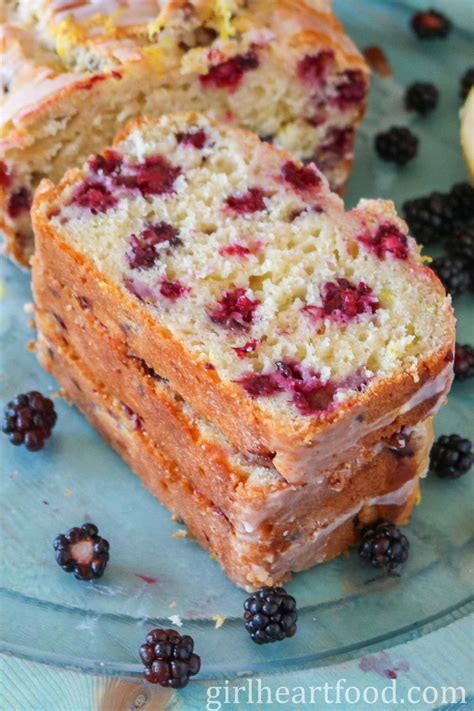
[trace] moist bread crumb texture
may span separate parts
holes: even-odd
[[[125,457],[162,501],[189,520],[192,531],[202,526],[183,499],[186,490],[221,512],[233,537],[209,543],[201,529],[197,539],[213,550],[232,579],[246,587],[282,582],[290,573],[339,554],[355,539],[358,522],[382,505],[395,506],[394,519],[405,521],[415,500],[418,479],[425,471],[431,436],[430,419],[444,401],[452,379],[454,322],[450,301],[433,272],[423,266],[418,247],[388,201],[364,201],[348,213],[315,164],[303,164],[252,135],[192,112],[134,121],[108,150],[90,157],[83,169],[69,171],[57,187],[46,181],[41,184],[32,210],[38,249],[32,266],[42,361],[109,440],[115,441],[108,418],[92,413],[85,394],[71,383],[77,369],[102,409],[118,408],[128,421],[134,453],[142,439],[172,465],[180,482],[171,506],[168,494],[160,494],[137,453]],[[215,457],[202,486],[179,460],[174,441],[185,431],[190,463],[201,461],[190,440],[205,442]],[[110,377],[101,360],[108,351],[111,365]],[[158,409],[174,411],[168,421]]]
[[[252,2],[178,1],[166,4],[157,18],[158,4],[135,0],[99,2],[6,1],[2,34],[4,89],[0,149],[3,223],[9,254],[26,266],[33,246],[28,210],[34,190],[44,175],[57,182],[68,168],[82,163],[89,154],[103,149],[128,119],[141,115],[158,115],[170,111],[197,110],[250,130],[292,153],[298,159],[315,160],[335,190],[343,190],[353,159],[355,131],[365,111],[368,86],[368,67],[331,11],[329,1],[256,0]]]

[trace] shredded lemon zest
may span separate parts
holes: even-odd
[[[55,31],[56,45],[56,52],[63,62],[66,58],[69,48],[79,43],[83,37],[84,33],[80,26],[69,18],[66,18],[60,22]]]
[[[416,506],[420,505],[422,501],[422,497],[420,488],[418,488],[415,503]]]
[[[221,628],[222,627],[224,623],[226,618],[222,615],[218,614],[212,616],[213,621],[215,622],[215,626],[214,626],[216,630]]]
[[[160,13],[155,19],[148,24],[147,29],[148,37],[150,41],[159,34],[163,28],[165,23],[164,24],[163,13]]]
[[[232,16],[236,8],[235,0],[215,0],[214,4],[213,13],[215,18],[218,31],[221,39],[226,40],[230,37],[234,36],[236,32],[235,28],[232,24]]]
[[[56,52],[64,63],[69,49],[86,40],[88,30],[99,27],[103,28],[105,37],[114,37],[117,31],[116,22],[119,15],[123,12],[123,8],[119,8],[109,15],[96,14],[89,19],[81,23],[73,21],[70,17],[66,18],[60,22],[54,32],[56,41]]]
[[[423,264],[428,264],[432,262],[433,260],[433,258],[427,255],[421,255],[421,260]]]
[[[142,50],[148,61],[154,70],[161,73],[164,69],[164,57],[163,52],[161,48],[155,45],[150,47],[144,47]]]

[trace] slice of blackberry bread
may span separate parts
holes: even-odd
[[[357,541],[359,527],[383,517],[397,523],[406,523],[417,498],[419,477],[425,471],[431,435],[430,423],[419,426],[412,434],[412,456],[390,461],[386,451],[380,451],[364,470],[375,481],[387,466],[393,473],[383,490],[360,491],[348,500],[343,510],[319,510],[316,482],[308,486],[289,486],[277,476],[261,472],[257,466],[250,467],[251,476],[222,507],[217,503],[223,482],[215,479],[212,490],[203,489],[204,475],[199,484],[187,476],[193,465],[192,458],[184,467],[165,454],[145,429],[137,426],[121,402],[100,385],[87,367],[66,344],[60,343],[52,336],[42,313],[38,315],[39,337],[37,345],[40,361],[57,379],[65,396],[78,406],[98,430],[123,457],[154,495],[182,520],[190,532],[218,561],[232,580],[246,589],[283,583],[293,571],[301,570],[336,557]]]
[[[180,110],[200,110],[246,128],[292,152],[296,158],[314,159],[327,175],[334,189],[342,190],[352,163],[355,130],[365,111],[369,69],[333,14],[329,0],[174,0],[168,4],[141,0],[56,0],[6,0],[7,21],[2,36],[4,95],[0,144],[3,225],[9,254],[26,266],[33,247],[29,210],[33,192],[42,176],[57,181],[70,166],[79,165],[91,154],[109,144],[121,125],[131,117]]]
[[[418,248],[388,202],[362,201],[356,209],[345,214],[341,200],[329,191],[325,179],[314,165],[304,166],[248,132],[223,126],[199,114],[179,114],[134,122],[116,142],[113,149],[91,159],[83,170],[71,170],[56,188],[45,180],[35,199],[33,217],[37,242],[36,267],[90,302],[98,317],[115,336],[128,339],[135,353],[171,382],[171,386],[201,415],[215,422],[238,450],[266,455],[285,478],[296,482],[331,464],[390,425],[425,419],[440,407],[452,380],[454,321],[450,302],[434,273],[423,265]]]

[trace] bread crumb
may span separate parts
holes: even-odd
[[[172,615],[167,618],[172,622],[172,624],[182,628],[183,624],[181,617],[178,615]]]
[[[25,302],[23,306],[23,311],[26,313],[34,313],[35,310],[33,302]]]
[[[171,538],[192,538],[191,534],[185,529],[180,529],[172,534]]]
[[[36,348],[36,344],[34,340],[30,340],[26,345],[26,350],[29,352],[34,352]]]
[[[217,614],[212,616],[213,621],[215,621],[215,629],[220,629],[223,625],[225,621],[225,617],[221,615]]]
[[[173,608],[172,609],[176,608],[177,603],[176,602],[174,599],[169,605],[169,608]]]
[[[73,493],[71,489],[66,489],[64,496],[69,498],[70,497],[74,494]]]

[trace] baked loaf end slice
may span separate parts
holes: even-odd
[[[88,155],[108,145],[126,120],[141,114],[156,115],[173,110],[200,110],[250,130],[293,153],[298,158],[315,159],[335,189],[342,190],[352,163],[355,130],[365,111],[368,83],[368,67],[331,11],[330,0],[307,1],[303,0],[174,0],[168,3],[138,0],[79,0],[75,2],[43,0],[6,0],[7,19],[2,38],[5,95],[2,110],[0,147],[3,224],[9,254],[26,267],[34,245],[28,211],[33,192],[42,177],[59,180],[68,168],[82,163]]]
[[[345,213],[341,199],[329,191],[325,177],[312,165],[304,166],[247,132],[221,125],[201,115],[188,113],[135,122],[118,138],[111,150],[91,158],[83,170],[71,170],[56,188],[45,180],[36,196],[32,211],[37,241],[37,270],[44,270],[50,279],[68,285],[75,296],[84,298],[113,336],[124,338],[137,355],[158,371],[197,412],[216,423],[239,450],[269,456],[277,470],[291,482],[309,478],[317,468],[331,465],[389,425],[415,424],[435,412],[444,400],[452,378],[454,319],[449,299],[432,271],[422,265],[418,248],[388,202],[362,201],[356,209]]]

